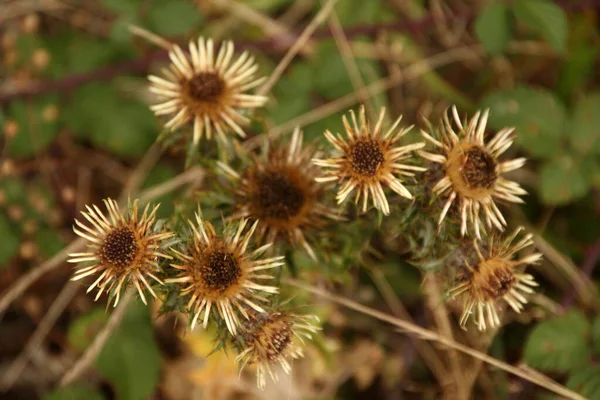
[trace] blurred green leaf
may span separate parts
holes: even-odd
[[[121,49],[113,44],[107,43],[107,41],[84,35],[79,35],[72,31],[67,30],[56,35],[52,35],[44,38],[44,45],[50,53],[51,61],[48,68],[48,74],[55,79],[62,78],[66,75],[76,73],[82,73],[97,69],[102,66],[108,65],[112,61],[117,60],[122,54]]]
[[[47,228],[43,228],[35,231],[35,241],[39,249],[42,256],[46,258],[53,256],[61,251],[65,247],[65,242],[61,235],[56,231]]]
[[[139,8],[142,1],[140,0],[102,0],[103,5],[108,9],[120,15],[132,16],[138,13]]]
[[[475,24],[475,33],[487,52],[492,55],[500,54],[507,46],[512,36],[509,23],[509,9],[503,4],[497,4],[491,4],[484,8],[477,17]]]
[[[23,204],[26,200],[26,189],[24,184],[22,180],[16,177],[7,176],[9,177],[3,177],[0,181],[0,190],[2,195],[5,199],[7,204],[12,204],[16,203]]]
[[[600,154],[600,93],[595,93],[588,95],[576,104],[567,130],[568,138],[574,148],[582,154]]]
[[[586,338],[589,333],[590,326],[584,315],[578,311],[569,311],[564,315],[538,324],[530,334],[525,345],[524,354],[524,359],[530,366],[544,371],[567,372],[585,364],[589,360],[588,347]]]
[[[144,400],[150,398],[159,377],[161,357],[157,346],[154,340],[153,331],[148,308],[143,305],[140,300],[131,306],[121,324],[108,341],[95,363],[100,373],[114,385],[119,399],[128,400]]]
[[[560,52],[565,52],[568,32],[568,20],[565,13],[558,5],[546,0],[518,0],[513,6],[513,10],[516,18],[545,38],[554,48]]]
[[[73,385],[57,389],[43,396],[41,400],[103,400],[104,398],[101,394],[91,389],[86,386],[79,384],[75,384]]]
[[[18,130],[16,136],[10,139],[8,149],[8,154],[13,157],[29,157],[42,151],[50,145],[58,133],[58,126],[57,122],[58,110],[55,97],[47,97],[32,101],[17,101],[10,104],[6,119],[12,119],[18,124]]]
[[[371,0],[367,1],[361,0],[345,0],[338,2],[336,9],[337,14],[340,21],[343,26],[349,26],[361,24],[369,24],[386,21],[389,14],[386,4],[380,0]],[[360,9],[360,13],[356,11]]]
[[[566,386],[570,389],[580,394],[590,400],[600,400],[600,366],[589,365],[584,368],[579,368],[571,373],[567,381]]]
[[[69,105],[65,109],[65,123],[77,134],[89,137],[96,146],[122,156],[138,156],[142,154],[149,148],[156,138],[159,129],[156,124],[153,116],[147,107],[135,99],[125,99],[111,85],[101,84],[91,84],[78,89]]]
[[[565,100],[570,100],[573,96],[584,90],[587,82],[595,71],[595,65],[599,51],[595,38],[596,22],[593,16],[588,14],[572,16],[572,27],[569,42],[569,56],[562,59],[560,73],[557,86],[557,89]]]
[[[95,337],[101,330],[108,318],[108,316],[105,310],[101,308],[97,308],[75,320],[69,327],[67,338],[69,345],[79,352],[83,352],[92,342]]]
[[[561,137],[564,131],[565,123],[565,110],[563,105],[552,92],[542,89],[522,86],[517,88],[493,92],[485,97],[482,101],[481,108],[490,108],[489,125],[496,129],[513,126],[516,128],[517,142],[530,155],[543,158],[555,156],[561,149]]]
[[[334,42],[329,40],[319,44],[315,59],[314,74],[314,88],[318,93],[327,99],[332,100],[352,92],[353,88],[342,58]]]
[[[311,93],[313,85],[313,71],[310,65],[302,63],[295,63],[290,69],[279,81],[275,87],[273,92],[277,107],[273,107],[270,111],[270,116],[275,124],[281,124],[288,121],[293,118],[310,111]]]
[[[592,333],[591,333],[593,345],[595,350],[596,354],[600,356],[600,316],[597,316],[593,322],[592,327]]]
[[[202,21],[202,16],[192,1],[186,0],[174,0],[166,1],[160,0],[158,1],[154,0],[149,8],[148,22],[155,33],[166,36],[173,36],[183,34],[187,32],[195,26],[199,26]]]
[[[540,173],[540,184],[539,193],[542,201],[547,204],[558,205],[563,205],[580,198],[587,194],[590,187],[590,183],[585,174],[583,166],[580,161],[575,160],[571,155],[565,155],[556,159],[545,162],[542,167]]]
[[[163,183],[168,181],[176,175],[176,172],[173,168],[166,164],[157,164],[150,172],[144,183],[144,188],[146,188]],[[151,204],[161,204],[157,214],[158,218],[167,218],[173,214],[175,194],[172,192],[162,196],[154,200]]]
[[[2,240],[0,240],[0,268],[7,266],[8,261],[12,258],[17,255],[18,251],[19,251],[20,241],[15,231],[4,213],[0,213],[0,232],[2,232]]]
[[[119,400],[144,400],[150,398],[159,377],[160,363],[160,353],[154,340],[153,331],[148,308],[139,301],[130,306],[119,326],[108,340],[95,362],[98,372],[114,386]],[[107,317],[104,311],[100,309],[96,309],[89,314],[78,319],[70,327],[68,338],[72,346],[82,351],[87,347],[104,324]]]

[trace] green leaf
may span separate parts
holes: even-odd
[[[120,15],[132,16],[138,13],[138,11],[142,0],[102,0],[103,5],[108,9]]]
[[[539,193],[542,201],[547,204],[556,205],[562,205],[567,204],[586,195],[590,187],[590,182],[585,173],[585,168],[581,160],[575,160],[573,156],[569,155],[565,155],[556,159],[547,161],[541,168]]]
[[[79,384],[75,384],[73,385],[57,389],[43,396],[41,400],[103,400],[104,398],[101,394],[91,389],[86,386]]]
[[[561,149],[561,138],[563,134],[565,125],[565,110],[563,105],[552,92],[542,89],[523,86],[516,88],[494,92],[485,97],[482,101],[481,108],[490,108],[489,125],[496,129],[512,126],[516,128],[517,139],[516,143],[532,156],[544,158],[555,156]]]
[[[82,352],[90,345],[95,337],[101,330],[109,317],[103,308],[97,308],[75,320],[69,327],[67,336],[68,342],[75,350]]]
[[[46,149],[52,142],[58,133],[57,115],[59,111],[56,105],[56,99],[53,97],[46,97],[46,98],[34,101],[20,101],[11,103],[7,118],[15,121],[19,127],[16,135],[10,139],[8,147],[8,154],[13,157],[22,158],[30,157]]]
[[[61,235],[56,231],[47,228],[43,228],[35,231],[35,241],[40,251],[41,255],[47,258],[53,256],[61,251],[65,247],[65,242]]]
[[[114,386],[118,399],[127,400],[144,400],[150,398],[158,381],[161,361],[160,353],[154,339],[153,330],[148,308],[137,302],[128,309],[121,323],[109,339],[98,356],[94,364],[100,374]],[[103,325],[106,316],[103,310],[98,309],[74,322],[70,328],[68,337],[70,343],[81,351],[87,347]]]
[[[119,399],[130,400],[144,400],[150,398],[159,379],[161,357],[157,346],[154,340],[153,331],[148,309],[138,301],[128,312],[121,326],[109,340],[95,364],[102,375],[114,385]]]
[[[333,41],[326,41],[319,44],[315,59],[316,63],[314,70],[314,87],[317,92],[327,99],[333,99],[341,97],[351,92],[353,88],[342,58]]]
[[[596,354],[600,356],[600,316],[598,316],[593,322],[591,335],[594,348]]]
[[[19,252],[20,241],[18,237],[16,232],[12,226],[4,213],[0,213],[0,232],[2,232],[2,240],[0,240],[0,268],[7,266],[8,261],[15,256]]]
[[[367,1],[361,0],[345,0],[337,3],[336,10],[340,21],[343,26],[351,26],[361,24],[371,24],[379,22],[384,22],[389,13],[386,4],[380,0],[371,0]],[[360,9],[360,13],[356,11]]]
[[[585,90],[586,84],[595,71],[595,63],[600,50],[595,44],[595,38],[596,22],[593,16],[589,14],[571,15],[572,21],[571,25],[572,27],[569,37],[569,56],[561,60],[561,64],[560,73],[557,86],[557,90],[565,99],[570,100],[573,95]]]
[[[589,333],[590,326],[584,315],[578,311],[570,311],[564,315],[538,324],[530,334],[525,345],[524,356],[525,361],[532,367],[545,371],[567,372],[585,364],[589,360],[588,347],[586,338]]]
[[[176,176],[176,171],[170,166],[166,164],[157,164],[150,172],[144,183],[144,188],[146,188],[166,182]],[[157,214],[158,218],[167,218],[173,215],[174,209],[174,205],[175,195],[173,191],[154,200],[151,204],[161,204]]]
[[[567,129],[568,138],[574,148],[582,154],[600,154],[600,93],[594,93],[587,96],[577,103],[574,109],[573,114]]]
[[[135,99],[123,98],[112,86],[104,84],[90,84],[77,90],[72,101],[65,109],[65,123],[72,129],[74,133],[89,138],[98,147],[122,156],[138,156],[142,154],[149,148],[156,138],[158,128],[155,123],[154,117],[148,108]]]
[[[509,23],[509,17],[508,8],[502,4],[491,4],[484,9],[478,16],[475,22],[475,32],[479,40],[483,45],[484,48],[489,54],[494,55],[500,54],[506,47],[511,39],[511,33]]]
[[[519,0],[513,6],[513,11],[516,18],[532,29],[536,31],[550,43],[554,48],[560,52],[565,52],[568,33],[568,20],[566,15],[562,9],[557,5],[547,0]]]
[[[152,2],[149,8],[148,22],[153,30],[158,34],[166,36],[171,36],[180,35],[185,33],[202,22],[202,17],[198,9],[194,6],[192,1],[186,0],[174,0],[166,1],[160,0]]]
[[[572,372],[567,381],[566,386],[570,389],[580,394],[590,400],[600,400],[600,367],[598,366],[589,365],[584,368],[580,368]]]

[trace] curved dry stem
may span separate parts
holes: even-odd
[[[415,335],[424,340],[430,340],[446,346],[452,348],[511,374],[517,376],[566,398],[577,400],[585,400],[584,397],[574,392],[559,384],[543,374],[538,372],[532,373],[531,369],[518,368],[494,358],[486,354],[454,341],[435,332],[398,318],[389,315],[348,299],[308,285],[300,283],[293,279],[285,278],[282,282],[327,299],[333,302],[390,324],[399,328],[406,333]]]
[[[128,289],[127,291],[121,299],[117,307],[112,313],[106,324],[101,331],[97,334],[92,343],[72,367],[64,375],[60,382],[61,387],[67,386],[77,379],[79,375],[85,371],[92,363],[121,321],[129,304],[133,298],[134,290]]]

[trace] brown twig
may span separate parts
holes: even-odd
[[[333,10],[334,6],[338,0],[327,0],[326,4],[321,9],[301,33],[270,75],[264,84],[257,89],[257,95],[264,95],[268,94],[297,54],[302,49],[318,27],[320,25],[325,21]]]
[[[308,285],[299,282],[293,279],[286,278],[282,280],[283,283],[293,286],[329,300],[348,308],[388,323],[401,329],[402,332],[414,335],[423,340],[429,340],[459,351],[509,373],[524,379],[548,390],[569,399],[580,400],[584,400],[584,397],[570,390],[554,381],[550,378],[538,372],[533,373],[529,370],[513,366],[488,355],[456,342],[435,332],[409,322],[389,315],[348,299]]]
[[[95,336],[94,340],[84,353],[71,368],[67,372],[60,381],[60,386],[63,387],[68,385],[77,379],[79,375],[85,371],[93,362],[111,335],[118,326],[122,319],[129,304],[133,298],[133,290],[129,289],[121,299],[116,308],[112,313],[109,319],[101,331]]]

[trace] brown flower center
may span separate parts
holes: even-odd
[[[268,323],[262,328],[262,332],[256,337],[260,347],[265,350],[268,361],[273,361],[277,359],[281,356],[292,341],[292,337],[293,335],[291,322],[279,319]]]
[[[463,164],[462,167],[462,175],[467,185],[471,188],[479,188],[488,189],[494,186],[497,180],[498,176],[496,168],[498,164],[492,156],[480,147],[473,147],[465,151]]]
[[[189,97],[196,101],[206,103],[216,103],[224,92],[225,90],[225,84],[222,78],[218,74],[210,72],[202,72],[195,75],[193,78],[186,82],[185,88]]]
[[[207,263],[202,267],[201,276],[207,288],[211,290],[225,290],[237,282],[241,274],[237,261],[232,253],[221,251],[215,251],[209,255]]]
[[[126,226],[124,226],[115,228],[107,234],[99,249],[100,261],[104,264],[111,265],[120,269],[123,269],[131,265],[137,255],[139,248],[138,244],[136,242],[135,234],[132,229]]]
[[[496,258],[491,258],[480,263],[473,277],[476,281],[478,287],[487,299],[499,299],[509,292],[517,282],[517,279],[514,275],[510,262],[504,259]]]
[[[368,177],[374,176],[384,161],[384,155],[378,143],[372,140],[362,140],[353,144],[350,150],[350,159],[352,168],[354,172],[360,175]]]
[[[293,183],[288,177],[283,174],[274,172],[266,172],[258,177],[258,192],[256,198],[256,207],[259,214],[259,218],[269,218],[287,220],[297,215],[300,211],[305,201],[305,196],[302,190]]]

